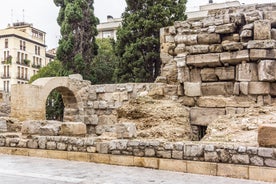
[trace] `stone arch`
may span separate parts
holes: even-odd
[[[56,89],[61,93],[65,107],[64,112],[64,121],[81,121],[81,117],[79,116],[79,112],[82,108],[82,100],[78,92],[85,85],[88,83],[84,83],[84,85],[80,85],[82,80],[77,79],[68,77],[54,77],[52,78],[41,78],[35,81],[31,84],[21,85],[13,85],[11,93],[12,93],[11,106],[11,116],[23,120],[31,119],[38,120],[46,120],[46,104],[47,98],[52,91]]]

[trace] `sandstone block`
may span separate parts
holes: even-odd
[[[186,163],[186,161],[180,160],[175,160],[163,159],[159,159],[159,169],[161,170],[165,170],[179,172],[187,172]]]
[[[260,146],[265,147],[276,147],[276,125],[270,124],[263,124],[265,125],[261,125],[258,130],[258,142]]]
[[[166,36],[165,37],[165,43],[174,43],[174,36],[170,35]]]
[[[250,49],[272,49],[276,48],[276,40],[252,40],[248,42],[248,44],[247,48]]]
[[[190,117],[192,126],[193,125],[197,125],[206,126],[213,122],[215,120],[221,115],[225,115],[225,109],[223,108],[192,108],[190,112]]]
[[[202,92],[201,94],[201,83],[199,82],[186,82],[185,81],[184,86],[185,95],[191,97],[201,96]]]
[[[162,43],[160,47],[160,52],[168,54],[171,49],[174,48],[175,48],[175,43]]]
[[[188,67],[184,67],[182,68],[178,68],[178,76],[177,78],[180,83],[189,82],[190,80],[190,71]]]
[[[236,33],[235,34],[225,35],[224,36],[223,34],[222,41],[226,41],[226,40],[235,42],[239,42],[240,40],[240,35]]]
[[[186,58],[188,53],[181,53],[183,54],[178,54],[174,59],[174,60],[177,64],[177,66],[178,68],[183,67],[187,66],[186,65]]]
[[[205,82],[218,81],[218,78],[215,72],[215,68],[203,68],[200,73],[202,81]]]
[[[275,176],[276,169],[274,168],[262,167],[258,167],[250,166],[249,169],[249,179],[251,180],[255,180],[269,182],[276,182],[276,174]]]
[[[248,179],[249,178],[248,173],[248,166],[239,165],[229,164],[218,164],[217,167],[217,175],[220,176],[236,178]]]
[[[256,95],[261,95],[270,94],[270,83],[268,82],[249,82],[249,94]]]
[[[132,156],[128,156],[114,155],[110,155],[110,163],[108,164],[114,165],[129,166],[133,166],[134,164],[134,158]]]
[[[243,30],[240,35],[241,39],[246,38],[252,38],[253,36],[253,31],[251,30]]]
[[[276,57],[276,49],[250,49],[250,59],[252,60],[267,59],[275,59]]]
[[[276,96],[276,83],[271,83],[270,86],[271,84],[270,95],[275,96]]]
[[[212,44],[214,45],[209,45],[209,52],[214,53],[219,53],[223,52],[223,48],[221,44]]]
[[[275,81],[276,73],[276,61],[274,60],[261,60],[258,65],[258,76],[260,81]]]
[[[190,54],[201,54],[208,53],[209,51],[209,45],[195,45],[191,46],[187,46],[186,49]]]
[[[86,125],[84,123],[78,122],[63,122],[60,128],[59,135],[74,136],[83,136],[85,135],[87,131],[86,130]]]
[[[226,24],[218,26],[216,28],[215,32],[220,34],[224,34],[233,33],[236,31],[236,27],[235,24],[231,23],[230,24]]]
[[[134,166],[149,168],[158,169],[158,160],[157,158],[153,158],[139,157],[134,157]]]
[[[133,123],[128,123],[124,122],[126,123],[120,123],[115,125],[116,133],[118,139],[126,139],[135,138],[137,135],[136,129],[136,125]]]
[[[190,45],[194,45],[198,44],[197,39],[197,35],[183,35],[177,34],[175,37],[175,42],[178,44],[185,43],[183,44]]]
[[[244,63],[237,65],[236,70],[236,80],[239,81],[243,82],[250,81],[257,81],[258,79],[258,75],[257,64],[255,63]]]
[[[180,98],[179,97],[179,102],[184,105],[190,107],[194,106],[195,105],[195,101],[194,98],[185,96],[184,96]]]
[[[206,54],[192,55],[188,55],[187,58],[187,65],[189,65],[197,67],[204,67],[208,66],[211,67],[221,66],[221,64],[219,54],[211,53],[213,54]]]
[[[222,44],[223,49],[227,51],[231,51],[242,50],[243,48],[243,44],[240,42],[231,41],[225,40],[227,41],[223,41]]]
[[[167,81],[169,84],[172,83],[176,83],[177,81],[177,66],[175,62],[171,62],[171,63],[164,65],[162,69],[161,76],[166,77]]]
[[[242,62],[243,61],[249,61],[249,54],[248,50],[239,50],[241,51],[231,52],[224,52],[220,54],[220,59],[223,64],[227,64],[225,63],[232,64],[238,64]]]
[[[247,24],[253,23],[255,21],[264,19],[263,18],[263,14],[262,12],[258,10],[253,10],[255,11],[251,11],[244,13],[245,20]]]
[[[211,175],[215,176],[216,174],[216,167],[217,167],[215,163],[202,162],[192,161],[187,161],[187,172],[190,173],[196,174]]]
[[[201,82],[200,69],[198,68],[194,68],[190,70],[190,81],[193,82]]]
[[[215,69],[215,73],[216,75],[219,79],[220,80],[224,81],[229,80],[234,80],[235,78],[235,67],[229,66],[231,67],[218,67]]]
[[[276,25],[276,11],[264,11],[264,19],[269,20],[271,23],[272,27],[275,27]]]
[[[254,22],[254,39],[257,40],[264,40],[271,39],[271,22],[268,20],[259,20]]]
[[[201,89],[203,96],[221,95],[227,95],[225,96],[231,95],[233,94],[234,86],[235,85],[231,82],[217,82],[213,83],[202,83]]]
[[[177,44],[177,45],[174,49],[174,54],[176,55],[186,52],[186,45],[184,44]]]
[[[221,43],[221,39],[219,34],[214,33],[208,34],[204,33],[206,34],[201,33],[203,34],[198,34],[198,44],[206,44],[208,45],[213,44],[217,44]]]
[[[248,85],[249,87],[249,82],[240,82],[240,92],[245,95],[248,95],[249,94],[248,89],[249,89]]]

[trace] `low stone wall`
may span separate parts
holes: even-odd
[[[0,147],[13,147],[24,148],[41,149],[65,151],[72,151],[94,153],[131,156],[144,157],[149,157],[170,159],[183,160],[203,161],[205,162],[224,163],[239,164],[257,166],[263,166],[276,168],[276,149],[270,148],[239,146],[232,144],[225,144],[190,142],[178,142],[174,143],[170,142],[165,142],[154,140],[102,140],[98,138],[65,137],[63,136],[34,136],[30,139],[22,139],[16,134],[0,135]]]
[[[219,115],[232,114],[244,112],[245,108],[256,105],[260,106],[269,105],[275,102],[276,90],[276,28],[276,3],[264,4],[244,5],[240,7],[234,7],[208,11],[208,17],[201,20],[192,20],[175,22],[174,26],[162,28],[160,34],[162,67],[161,76],[157,78],[157,82],[163,82],[175,85],[179,85],[179,92],[183,92],[181,96],[185,96],[184,104],[191,107],[191,124],[197,125],[206,126]],[[204,115],[208,114],[208,118]]]

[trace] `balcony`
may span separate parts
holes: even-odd
[[[41,65],[38,65],[32,64],[32,67],[38,69],[42,68],[41,67]]]
[[[12,56],[8,56],[7,58],[2,59],[1,63],[4,64],[12,64]]]
[[[17,60],[16,64],[24,66],[28,66],[29,68],[30,64],[31,61],[27,59],[24,59],[23,62],[21,61],[22,62],[18,61]]]
[[[30,80],[26,77],[18,76],[15,78],[19,80],[29,81]]]
[[[5,75],[5,74],[0,77],[3,79],[10,79],[11,78],[10,75]]]

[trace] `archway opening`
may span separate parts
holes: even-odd
[[[54,89],[53,89],[48,96],[46,102],[46,119],[49,120],[68,121],[78,121],[78,116],[79,111],[78,108],[77,101],[73,92],[67,88],[65,87],[58,87]]]
[[[47,98],[46,105],[46,119],[49,120],[54,120],[63,121],[64,117],[64,105],[62,97],[62,94],[56,90],[53,90],[49,95]]]

